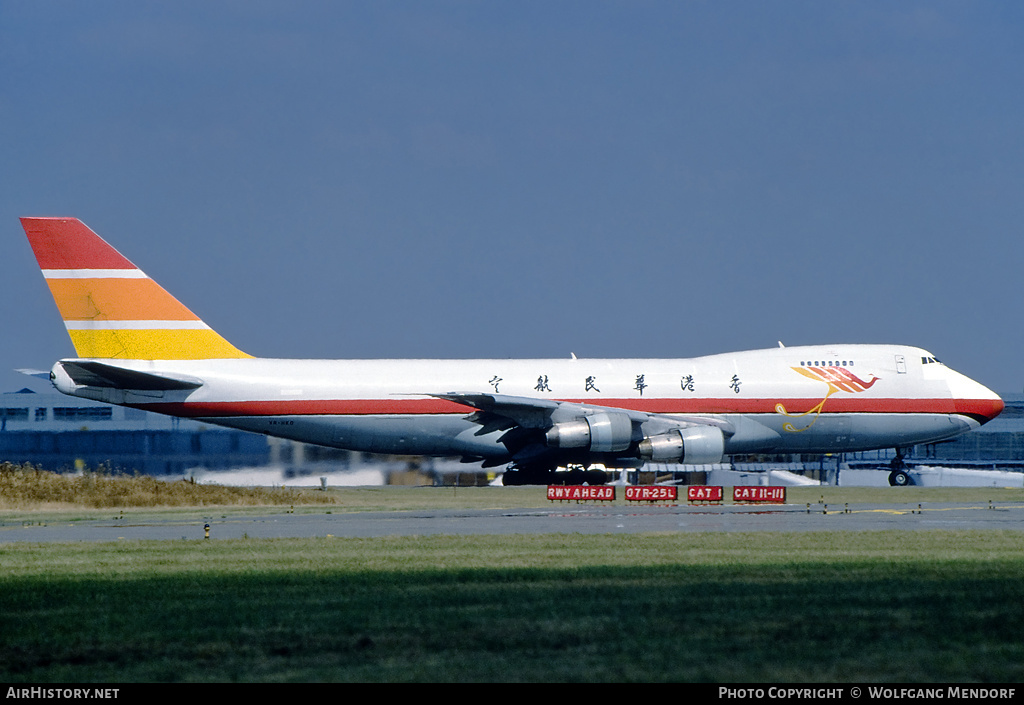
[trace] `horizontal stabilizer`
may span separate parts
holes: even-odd
[[[59,363],[75,384],[87,386],[131,390],[156,391],[192,390],[202,386],[204,382],[200,379],[179,375],[158,374],[138,371],[98,362],[86,361],[63,361]]]
[[[24,375],[36,377],[41,379],[48,380],[50,373],[48,370],[40,370],[24,368],[20,368],[15,370]]]

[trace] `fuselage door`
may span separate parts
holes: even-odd
[[[905,358],[903,355],[896,355],[895,357],[896,369],[898,374],[904,374],[907,372]]]

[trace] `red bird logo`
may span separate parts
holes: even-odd
[[[872,375],[870,381],[864,381],[843,367],[792,367],[791,369],[813,380],[825,382],[828,386],[828,390],[821,402],[811,409],[801,414],[790,414],[781,402],[775,406],[776,412],[791,418],[802,418],[813,414],[813,418],[810,423],[801,428],[797,428],[791,423],[785,423],[783,429],[789,432],[802,432],[813,426],[830,396],[838,392],[860,393],[870,388],[880,379]]]

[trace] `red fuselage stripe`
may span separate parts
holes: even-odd
[[[469,414],[475,409],[451,401],[431,398],[425,399],[290,400],[213,402],[177,402],[137,404],[131,406],[161,413],[189,417],[280,416],[299,415],[384,415]],[[789,415],[799,415],[821,404],[821,399],[724,399],[637,399],[563,400],[576,404],[598,404],[605,407],[663,414],[754,414],[777,413],[777,405],[781,404]],[[1004,404],[1000,400],[934,399],[844,399],[832,397],[823,411],[827,413],[910,413],[955,414],[992,418],[1002,410]]]

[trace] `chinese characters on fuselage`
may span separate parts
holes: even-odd
[[[539,392],[553,393],[552,381],[548,375],[541,374],[537,376],[533,390]],[[632,388],[641,396],[652,386],[647,380],[646,374],[634,374]],[[598,386],[597,377],[593,375],[589,375],[582,379],[583,392],[588,393],[602,394],[602,389]],[[682,391],[694,393],[696,389],[696,378],[694,374],[687,374],[679,377],[679,386]],[[738,374],[733,374],[728,381],[728,389],[736,394],[740,394],[742,382]],[[493,375],[487,382],[493,389],[496,394],[500,393],[499,384],[505,382],[504,378],[498,375]],[[723,384],[727,380],[722,380]]]

